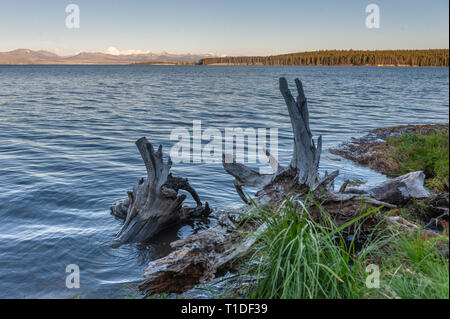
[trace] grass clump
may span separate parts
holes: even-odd
[[[399,171],[394,173],[400,175],[413,171],[422,170],[426,176],[426,185],[430,188],[437,191],[449,191],[449,134],[448,130],[442,130],[426,135],[422,135],[415,133],[407,133],[398,138],[391,138],[387,140],[387,145],[395,148],[394,154],[392,154],[393,159],[399,163]]]
[[[436,240],[424,240],[419,231],[414,234],[400,234],[389,238],[390,243],[378,254],[378,260],[381,261],[379,267],[381,272],[380,281],[380,289],[376,289],[366,290],[367,297],[375,298],[430,299],[449,299],[449,264],[448,260],[440,251],[437,247],[438,243],[448,245],[448,238],[444,237],[437,238]],[[446,240],[446,244],[441,242]]]
[[[424,238],[420,231],[415,234],[406,234],[384,227],[375,228],[373,236],[361,247],[357,250],[354,241],[347,240],[343,234],[350,226],[374,213],[379,214],[379,208],[367,210],[358,217],[339,227],[335,226],[330,217],[322,210],[324,221],[320,225],[310,217],[309,210],[305,205],[297,206],[287,201],[275,211],[258,209],[258,217],[267,224],[267,229],[260,235],[253,255],[250,259],[249,273],[257,280],[247,293],[248,298],[327,299],[380,298],[449,298],[449,260],[437,248],[437,243],[448,245],[448,238],[442,236],[432,239]],[[379,287],[367,285],[370,264],[379,268]]]
[[[302,299],[341,298],[356,298],[360,289],[356,287],[362,285],[361,277],[353,274],[361,272],[359,259],[365,255],[361,251],[356,258],[353,242],[349,243],[342,237],[341,230],[354,222],[358,219],[363,218],[374,211],[370,211],[340,228],[333,227],[331,221],[325,226],[318,224],[308,216],[308,211],[304,206],[300,208],[287,201],[277,214],[267,211],[260,210],[261,217],[268,226],[267,230],[261,234],[259,246],[253,258],[259,265],[252,272],[259,279],[255,289],[251,292],[250,297],[255,298],[298,298]]]

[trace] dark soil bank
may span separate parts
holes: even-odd
[[[344,142],[334,149],[330,149],[331,153],[342,156],[362,165],[366,165],[376,171],[391,176],[398,170],[399,163],[390,155],[394,152],[395,147],[386,143],[386,139],[399,137],[407,133],[415,133],[421,135],[428,135],[440,131],[449,130],[449,124],[431,124],[427,125],[407,125],[383,128],[379,128],[369,131],[369,133],[360,138],[353,138],[348,142]]]

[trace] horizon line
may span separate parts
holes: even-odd
[[[113,56],[134,56],[154,54],[159,55],[163,55],[167,54],[180,56],[185,55],[199,55],[212,56],[216,58],[225,57],[266,57],[282,55],[286,55],[298,53],[311,53],[315,52],[336,51],[340,52],[345,51],[411,51],[446,50],[450,50],[450,47],[444,48],[413,48],[415,49],[408,48],[386,49],[359,49],[355,48],[343,49],[322,49],[308,50],[290,51],[285,53],[269,54],[241,55],[217,55],[211,52],[207,53],[193,53],[189,52],[183,53],[172,53],[167,51],[157,52],[147,51],[149,52],[133,53],[127,53],[113,54],[108,52],[102,51],[80,51],[76,53],[72,54],[65,55],[61,55],[49,49],[30,49],[23,47],[18,48],[5,51],[0,51],[0,54],[11,53],[22,50],[30,51],[35,52],[44,52],[51,53],[59,57],[65,58],[66,57],[73,57],[83,53],[101,54]]]

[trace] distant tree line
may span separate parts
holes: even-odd
[[[367,65],[372,66],[383,65],[406,66],[428,66],[449,67],[449,50],[445,49],[430,49],[428,50],[379,50],[373,51],[351,50],[330,50],[298,53],[270,56],[252,56],[230,57],[204,58],[198,62],[202,65],[220,64],[243,65],[310,65],[314,66],[321,65],[329,66],[338,65],[349,65],[356,66]]]
[[[147,62],[137,62],[132,64],[137,65],[198,65],[198,62],[177,61],[176,62],[166,61],[149,61]]]

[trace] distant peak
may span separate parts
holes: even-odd
[[[10,53],[22,53],[29,54],[33,52],[32,50],[28,49],[27,49],[20,48],[9,52]]]
[[[152,62],[186,62],[195,63],[203,58],[210,57],[206,54],[194,54],[190,53],[184,54],[172,54],[166,51],[156,54],[149,51],[137,50],[129,50],[121,51],[111,46],[106,52],[91,52],[83,51],[70,55],[61,56],[53,52],[43,50],[35,51],[23,48],[8,52],[0,52],[0,63],[11,64],[128,64]]]

